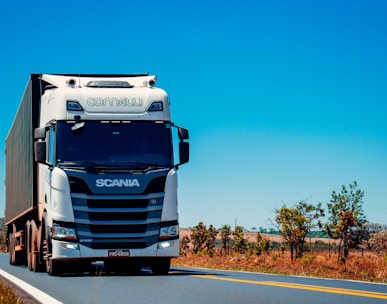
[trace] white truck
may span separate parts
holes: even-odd
[[[171,121],[169,97],[165,91],[156,87],[156,77],[145,74],[104,75],[86,74],[31,74],[17,113],[6,140],[6,218],[9,258],[12,265],[26,264],[31,271],[46,271],[51,275],[59,275],[65,272],[87,271],[92,264],[101,264],[109,272],[138,270],[143,266],[150,266],[154,274],[168,274],[171,258],[179,256],[179,233],[177,189],[177,171],[180,165],[189,162],[188,130],[174,125]],[[173,138],[178,143],[179,157],[174,157]]]

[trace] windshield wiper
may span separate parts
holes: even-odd
[[[130,161],[116,161],[116,163],[123,164],[133,165],[137,165],[136,168],[137,169],[142,169],[143,171],[147,171],[156,169],[160,169],[167,168],[167,166],[158,164],[156,163],[150,163],[146,162],[136,161],[128,160]]]
[[[58,166],[63,167],[77,167],[75,168],[83,167],[87,169],[94,168],[103,168],[107,167],[107,164],[103,163],[94,162],[88,161],[60,161],[62,162],[58,162]]]
[[[119,170],[125,169],[140,170],[145,172],[151,170],[158,169],[167,168],[167,166],[161,165],[155,163],[151,163],[136,161],[115,161],[107,163],[94,162],[90,161],[63,161],[58,163],[58,167],[77,168],[84,168],[87,170],[95,169],[100,170],[112,169]]]

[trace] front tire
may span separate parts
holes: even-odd
[[[25,227],[26,239],[26,245],[25,249],[27,258],[27,266],[30,271],[32,271],[33,270],[32,265],[32,239],[31,226],[31,222],[29,221],[28,220]]]
[[[41,270],[40,258],[39,258],[42,253],[42,251],[39,244],[41,243],[39,240],[40,234],[36,224],[35,221],[31,221],[31,244],[30,242],[31,248],[30,246],[31,252],[31,270],[34,272],[40,272]]]
[[[158,258],[153,261],[151,268],[154,275],[167,275],[170,269],[171,258]]]

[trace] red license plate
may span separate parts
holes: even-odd
[[[108,257],[117,258],[123,258],[130,257],[130,251],[128,250],[109,250],[108,253]]]

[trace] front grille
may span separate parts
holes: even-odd
[[[88,225],[80,224],[76,226],[80,237],[80,242],[84,245],[94,249],[127,249],[144,248],[153,244],[158,241],[160,225],[159,224],[147,225]],[[88,239],[88,242],[84,242],[83,239]]]
[[[145,234],[148,232],[159,231],[160,226],[157,222],[157,224],[145,225],[146,224],[132,225],[89,225],[86,229],[84,225],[78,225],[78,231],[89,232],[96,235],[99,234],[129,234],[127,233],[136,234]]]
[[[82,206],[87,205],[88,208],[96,209],[109,208],[115,208],[119,209],[128,208],[144,208],[148,207],[149,203],[149,199],[138,199],[132,198],[134,199],[123,198],[117,199],[113,197],[111,198],[105,199],[99,196],[89,196],[89,198],[79,197],[73,197],[73,205]]]
[[[103,213],[90,212],[86,213],[86,212],[82,213],[82,215],[87,215],[90,220],[93,221],[146,221],[146,220],[151,218],[160,219],[161,215],[161,210],[157,210],[159,211],[147,212],[111,212],[107,213],[103,212]]]
[[[75,172],[72,174],[68,174],[70,186],[72,203],[79,240],[81,244],[94,249],[125,249],[144,248],[149,246],[158,242],[166,179],[167,172],[161,175],[158,173],[149,178],[148,185],[144,188],[143,193],[131,194],[100,194],[101,188],[97,189],[88,184],[88,178],[94,182],[95,177],[92,179],[85,175]],[[99,193],[92,193],[98,189]],[[106,193],[112,190],[106,189]]]
[[[154,243],[153,239],[148,242],[143,241],[141,242],[137,242],[132,240],[125,242],[120,242],[113,240],[109,242],[104,241],[100,242],[99,240],[94,240],[90,247],[90,248],[95,249],[141,249],[153,244]]]
[[[128,196],[114,195],[91,195],[72,193],[72,199],[73,209],[80,243],[94,249],[125,249],[144,248],[158,242],[163,201],[163,193],[159,193],[151,195],[136,195],[132,200]]]

